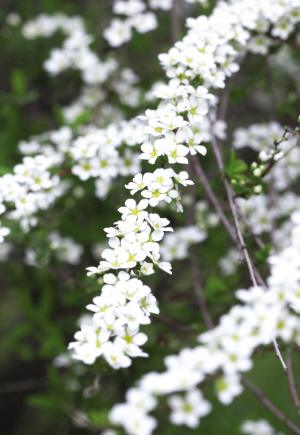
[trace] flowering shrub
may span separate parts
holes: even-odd
[[[7,38],[18,36],[27,47],[49,39],[49,49],[41,62],[48,81],[71,93],[75,99],[57,97],[53,105],[58,126],[45,129],[32,127],[27,139],[18,140],[18,152],[23,156],[12,170],[4,166],[0,180],[0,262],[7,262],[7,274],[16,287],[19,303],[28,319],[24,326],[15,325],[11,341],[24,358],[42,357],[49,360],[47,393],[30,395],[28,404],[67,413],[75,426],[111,434],[149,435],[167,425],[164,406],[168,405],[168,434],[196,430],[201,422],[202,433],[226,433],[275,434],[275,428],[263,418],[259,402],[272,414],[272,424],[278,429],[300,434],[295,417],[300,405],[291,362],[300,346],[300,202],[297,184],[300,172],[297,66],[300,7],[299,0],[237,0],[212,2],[198,1],[117,0],[110,9],[97,5],[105,18],[92,35],[81,16],[58,12],[40,15],[24,21],[14,12],[6,16]],[[17,68],[10,79],[16,106],[36,100],[36,93],[27,91],[27,75]],[[244,400],[245,390],[253,393],[250,410],[246,405],[241,415],[233,412],[234,430],[231,419],[214,419],[225,411],[220,408]],[[281,399],[276,404],[255,385],[273,372],[270,383]],[[154,51],[165,74],[150,63]],[[25,340],[29,334],[39,342],[38,350]],[[287,407],[282,397],[290,393],[293,403]],[[10,259],[18,263],[16,276],[12,271]],[[161,39],[167,35],[170,41],[168,49]],[[265,78],[256,77],[263,69]],[[180,29],[185,20],[187,31]]]

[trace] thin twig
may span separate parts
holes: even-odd
[[[270,237],[270,241],[275,250],[276,250],[275,240],[274,236],[276,228],[276,214],[274,213],[275,203],[275,198],[274,181],[274,177],[273,172],[271,172],[270,177],[270,181],[268,185],[268,203],[269,209],[271,213],[271,224]]]
[[[280,361],[285,372],[289,371],[288,370],[288,367],[286,365],[280,352],[279,346],[275,338],[273,338],[272,341],[275,351],[276,356]]]
[[[269,109],[270,121],[275,121],[276,119],[276,108],[277,104],[275,94],[275,90],[273,78],[272,69],[272,64],[270,55],[266,55],[266,63],[267,77],[268,81],[267,86],[269,88],[270,92],[270,102]]]
[[[92,384],[84,389],[83,392],[83,398],[87,399],[93,397],[99,392],[100,386],[101,373],[98,373],[94,379]]]
[[[175,43],[179,38],[180,33],[181,29],[180,22],[180,17],[178,8],[178,4],[176,0],[173,1],[173,6],[172,6],[170,15],[171,19],[171,42],[173,46]]]
[[[198,303],[203,319],[205,325],[208,330],[213,329],[214,325],[207,306],[206,300],[201,283],[200,278],[199,268],[197,264],[194,248],[192,245],[190,248],[190,253],[189,258],[191,271],[192,273],[194,289],[197,299]]]
[[[231,188],[224,172],[224,165],[213,130],[213,126],[211,116],[209,102],[208,105],[208,118],[210,126],[211,142],[212,148],[215,155],[216,159],[223,181],[227,195],[229,205],[233,219],[235,229],[238,240],[241,246],[242,251],[254,286],[257,286],[257,283],[253,268],[247,248],[242,234],[240,229],[238,217],[233,195]]]
[[[286,356],[287,360],[288,371],[287,373],[289,386],[291,393],[293,401],[297,409],[299,416],[300,414],[300,402],[296,387],[295,379],[294,378],[292,368],[292,361],[291,356],[289,351]]]
[[[241,381],[243,385],[251,391],[260,401],[265,407],[294,433],[298,435],[300,435],[300,430],[296,425],[286,418],[286,416],[278,409],[275,406],[261,391],[248,380],[245,378],[243,376]]]
[[[196,155],[191,157],[196,172],[200,179],[202,183],[209,201],[216,211],[220,219],[234,243],[237,245],[238,249],[241,249],[240,243],[236,236],[235,231],[231,224],[224,213],[223,209],[211,188],[207,178],[198,160]],[[267,287],[259,272],[252,261],[252,266],[257,280],[262,287],[266,289]]]
[[[224,165],[213,130],[213,127],[210,110],[210,105],[208,101],[208,118],[210,126],[211,142],[213,151],[215,155],[216,159],[223,181],[227,195],[228,200],[233,219],[234,225],[237,235],[238,240],[240,244],[249,272],[252,282],[255,287],[257,286],[257,275],[248,251],[240,228],[237,211],[232,190],[226,177],[224,170]],[[288,370],[281,355],[276,339],[272,339],[276,354],[279,359],[285,372]]]
[[[203,320],[205,325],[207,329],[213,329],[214,325],[207,306],[206,300],[203,289],[201,283],[199,268],[196,257],[194,247],[190,245],[189,252],[189,257],[190,267],[192,274],[193,284],[194,290]],[[186,218],[185,222],[186,226],[194,224],[195,216],[195,205],[197,194],[196,186],[193,184],[188,187],[188,190],[192,198],[191,202],[186,212]],[[191,154],[188,159],[188,171],[190,179],[194,179],[194,167]]]
[[[211,188],[207,178],[196,155],[190,157],[194,165],[195,170],[201,181],[204,188],[209,201],[216,211],[220,219],[230,236],[232,240],[236,243],[237,241],[235,233],[229,221],[224,213],[222,208],[219,202]]]
[[[175,320],[165,316],[158,314],[152,313],[152,316],[156,318],[160,321],[168,324],[177,329],[187,332],[194,332],[196,331],[192,328],[186,325],[184,325],[180,323]]]
[[[58,177],[62,177],[71,173],[71,169],[73,168],[69,168],[65,169],[54,175],[60,176]],[[54,176],[53,174],[52,178]]]
[[[41,378],[37,378],[18,381],[4,383],[0,384],[0,393],[12,393],[23,392],[41,388],[45,387],[46,383],[46,379],[47,378],[43,377]]]
[[[239,209],[238,208],[238,213],[242,220],[247,230],[252,236],[256,242],[258,246],[262,249],[266,246],[265,245],[258,235],[254,233],[244,213]]]

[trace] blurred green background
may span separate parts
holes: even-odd
[[[128,194],[123,185],[131,178],[117,180],[107,200],[101,201],[95,197],[93,180],[83,183],[71,176],[73,184],[72,193],[77,186],[84,187],[84,194],[80,199],[73,194],[60,198],[46,214],[39,213],[39,225],[28,234],[23,234],[15,224],[9,239],[15,246],[9,262],[1,264],[0,319],[0,407],[1,435],[65,435],[97,433],[107,425],[107,413],[113,404],[124,400],[124,393],[143,374],[153,370],[163,370],[163,357],[177,352],[184,346],[195,346],[197,334],[205,330],[195,299],[188,261],[176,262],[172,277],[163,273],[145,278],[145,283],[150,285],[159,302],[161,313],[145,330],[150,339],[143,348],[150,354],[149,359],[134,360],[131,368],[115,372],[100,361],[92,367],[78,363],[62,368],[55,367],[52,362],[57,355],[66,352],[66,347],[77,329],[76,322],[79,316],[86,313],[85,306],[99,293],[100,285],[94,277],[86,278],[85,267],[98,264],[92,253],[93,244],[105,241],[104,229],[118,218],[116,207],[123,204]],[[30,0],[8,1],[2,0],[0,6],[1,31],[0,48],[1,75],[0,88],[0,175],[11,172],[13,166],[23,158],[17,148],[18,141],[60,126],[56,108],[70,103],[77,97],[81,84],[79,73],[69,70],[55,77],[50,77],[41,66],[51,50],[62,42],[62,35],[28,41],[21,36],[20,25],[14,27],[6,23],[7,14],[17,12],[25,22],[40,13],[52,13],[59,11],[72,15],[77,14],[84,17],[88,31],[96,37],[92,47],[100,56],[111,50],[100,35],[111,19],[111,0]],[[242,69],[230,83],[229,138],[234,127],[270,120],[268,74],[265,57],[249,55]],[[207,435],[235,435],[244,419],[266,418],[280,431],[289,433],[248,391],[226,408],[215,400],[212,380],[205,383],[204,394],[214,404],[214,410],[195,431],[169,425],[167,407],[163,404],[156,414],[161,422],[156,434],[177,435],[193,433]],[[196,247],[197,259],[206,296],[215,322],[234,302],[234,290],[249,285],[248,273],[242,266],[236,275],[221,277],[216,263],[232,244],[222,228],[211,230],[207,241]],[[153,82],[165,78],[157,60],[158,53],[167,51],[171,44],[170,13],[158,12],[160,28],[154,32],[133,38],[127,49],[124,66],[131,66],[141,78],[140,86],[147,90]],[[271,348],[266,348],[256,352],[254,369],[248,375],[287,416],[297,424],[299,417],[292,403],[286,377]],[[39,248],[41,257],[47,254],[48,247],[46,239],[48,232],[55,229],[84,246],[84,252],[80,266],[71,266],[52,258],[47,266],[38,268],[23,263],[25,247]],[[297,83],[280,70],[272,69],[278,118],[281,123],[294,125],[298,116],[299,98]],[[91,385],[100,371],[100,388],[93,397],[84,398],[84,390]],[[186,6],[186,12],[195,15],[209,12],[213,4],[208,4],[207,8]],[[184,218],[166,210],[166,215],[174,226],[184,225]],[[293,348],[294,372],[298,380],[300,368],[299,352]],[[214,174],[216,169],[212,158],[207,158],[204,163],[207,174]],[[128,119],[144,111],[145,106],[135,110],[122,107]],[[211,183],[218,193],[223,192],[220,180],[216,178]],[[201,185],[197,183],[197,199],[203,199],[204,195]],[[249,150],[240,155],[251,163],[253,156]],[[257,94],[264,98],[265,105],[256,104]],[[299,61],[299,54],[292,52],[295,61]],[[255,253],[251,239],[246,241]],[[266,266],[261,266],[262,273],[267,274]]]

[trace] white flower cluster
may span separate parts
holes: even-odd
[[[6,212],[8,219],[15,220],[19,220],[23,231],[27,232],[31,226],[37,225],[37,219],[31,216],[39,210],[45,210],[54,202],[57,197],[62,195],[65,190],[65,185],[60,182],[60,177],[52,174],[49,170],[61,163],[63,156],[54,150],[50,145],[44,148],[45,154],[38,154],[33,157],[28,156],[24,157],[22,163],[15,166],[13,174],[6,174],[0,178],[0,209],[2,213]],[[0,232],[1,237],[8,234],[9,230],[2,228]],[[8,204],[13,210],[7,209],[3,202]],[[0,239],[0,242],[4,241]]]
[[[110,81],[110,86],[114,92],[118,95],[121,103],[133,107],[139,106],[141,95],[141,89],[135,86],[139,79],[129,67],[122,70],[118,71],[118,62],[109,55],[104,61],[101,61],[97,55],[91,50],[89,46],[93,40],[92,36],[86,33],[82,18],[77,16],[69,17],[60,13],[52,16],[44,14],[40,15],[35,19],[31,20],[24,24],[22,31],[24,36],[29,39],[34,39],[40,37],[49,37],[59,30],[67,36],[61,48],[56,48],[51,51],[49,59],[45,61],[44,66],[45,70],[51,75],[56,75],[68,68],[78,69],[81,73],[82,80],[85,84],[81,91],[80,97],[68,107],[63,108],[62,113],[66,122],[72,124],[88,110],[93,108],[105,100],[105,92],[98,87],[105,82]],[[114,79],[118,76],[118,80]]]
[[[238,70],[239,66],[235,61],[238,52],[255,51],[254,46],[269,46],[271,42],[269,37],[262,35],[271,31],[274,43],[278,43],[277,38],[286,39],[293,31],[296,23],[300,21],[300,9],[299,0],[288,0],[283,2],[279,0],[240,0],[229,2],[220,1],[209,17],[201,16],[196,19],[190,17],[186,22],[190,29],[187,35],[170,50],[168,54],[161,54],[159,57],[169,77],[178,77],[192,79],[198,76],[204,79],[205,86],[224,87],[225,78]],[[251,38],[251,33],[255,34]]]
[[[95,115],[95,119],[98,124],[108,126],[106,125],[120,120],[125,117],[121,112],[116,110],[116,108],[104,102],[106,98],[104,90],[100,89],[93,80],[95,79],[90,79],[88,84],[81,89],[80,96],[68,106],[62,107],[62,114],[66,123],[69,124],[74,124],[78,118],[87,112],[94,109]],[[138,107],[141,99],[141,89],[135,85],[139,81],[139,77],[129,68],[124,68],[118,72],[118,76],[117,80],[111,79],[112,90],[116,93],[121,104],[133,107]],[[109,62],[112,66],[115,62],[112,58]],[[89,69],[89,73],[92,74],[93,70]],[[114,115],[116,118],[114,121]]]
[[[172,411],[170,421],[174,424],[184,424],[193,428],[198,426],[200,417],[206,415],[212,407],[203,398],[200,392],[196,388],[206,377],[221,369],[223,374],[215,383],[217,398],[225,405],[230,404],[234,398],[242,393],[243,388],[240,382],[240,373],[252,369],[252,362],[251,357],[255,348],[261,345],[268,344],[275,338],[279,338],[285,342],[293,342],[300,343],[300,323],[299,316],[294,315],[293,311],[300,312],[300,295],[299,291],[300,279],[300,211],[292,213],[292,246],[269,258],[271,274],[268,280],[268,292],[261,287],[253,287],[247,290],[237,290],[236,295],[245,305],[235,305],[229,313],[221,317],[219,325],[213,329],[200,335],[198,339],[202,344],[192,349],[183,349],[178,356],[169,356],[165,358],[167,370],[161,374],[153,372],[146,375],[140,380],[137,389],[141,397],[146,398],[138,406],[127,397],[127,403],[115,405],[111,412],[110,417],[112,424],[121,424],[129,435],[151,434],[157,422],[151,417],[142,425],[141,408],[145,415],[147,411],[147,404],[151,397],[158,395],[168,395],[175,392],[181,391],[185,392],[184,396],[171,395],[168,401]],[[136,419],[141,423],[135,425],[130,423]],[[138,417],[134,417],[136,411]]]
[[[219,218],[218,214],[212,211],[211,210],[208,203],[204,200],[201,200],[196,202],[195,207],[195,216],[196,226],[202,231],[206,231],[219,225]]]
[[[264,232],[273,233],[275,245],[274,247],[280,250],[288,246],[291,242],[291,224],[290,220],[282,220],[290,216],[295,211],[300,209],[300,197],[290,191],[285,192],[280,192],[274,195],[274,206],[270,208],[270,200],[267,195],[261,194],[258,196],[253,196],[246,200],[242,198],[237,198],[237,203],[240,209],[245,215],[250,226],[257,235],[263,234]],[[233,254],[233,257],[229,256],[229,263],[231,258],[234,264],[234,259],[238,260],[238,255]]]
[[[227,252],[225,256],[220,258],[218,262],[218,264],[221,270],[222,274],[222,275],[227,276],[236,273],[238,267],[242,262],[243,258],[240,251],[236,248],[230,248]]]
[[[105,129],[99,129],[92,127],[86,130],[84,135],[73,139],[73,133],[71,127],[65,126],[57,130],[45,133],[27,142],[21,141],[19,145],[19,150],[26,155],[21,163],[14,166],[14,173],[0,177],[0,214],[4,213],[9,220],[19,220],[23,231],[28,232],[31,227],[37,225],[37,219],[34,215],[40,210],[46,210],[54,203],[55,199],[63,194],[69,186],[68,180],[63,181],[60,176],[65,171],[59,172],[58,168],[66,161],[67,156],[72,158],[71,172],[84,182],[91,177],[96,178],[96,197],[105,198],[110,188],[112,180],[119,175],[126,176],[136,174],[140,169],[140,161],[137,154],[129,149],[145,139],[142,121],[134,119],[129,122],[125,121],[115,124],[111,124]],[[4,227],[0,229],[0,244],[9,232],[9,228]],[[128,147],[121,155],[117,149],[125,142]]]
[[[161,246],[161,255],[164,261],[172,261],[176,259],[180,260],[188,257],[188,249],[190,245],[202,242],[204,240],[207,238],[207,232],[199,230],[196,226],[189,226],[182,228],[178,229],[171,234],[166,235]]]
[[[269,422],[263,419],[262,419],[255,421],[249,420],[245,421],[241,427],[240,430],[242,434],[253,435],[276,435],[276,434],[275,429],[271,426]],[[285,435],[282,433],[278,433],[277,435]]]
[[[122,15],[127,18],[119,19],[121,18],[114,18],[110,24],[110,26],[104,30],[103,35],[111,46],[117,47],[127,42],[132,38],[133,34],[132,29],[136,30],[138,33],[143,34],[153,30],[157,28],[158,24],[156,16],[153,12],[146,11],[147,7],[146,3],[142,0],[115,0],[113,4],[113,12],[117,15]],[[166,11],[172,8],[174,0],[149,0],[149,8],[154,10],[161,9]],[[184,0],[189,3],[205,3],[206,0]]]
[[[56,75],[66,69],[71,68],[79,69],[82,73],[82,80],[88,84],[99,84],[105,82],[116,68],[117,64],[115,60],[109,59],[106,61],[101,62],[96,54],[92,52],[89,46],[93,40],[92,36],[86,33],[83,19],[78,16],[69,17],[61,13],[58,13],[52,16],[43,14],[25,23],[22,28],[22,32],[24,37],[31,40],[41,37],[50,37],[59,30],[67,36],[61,49],[56,48],[51,51],[49,59],[45,61],[44,66],[45,70],[52,75]]]
[[[112,180],[119,175],[126,176],[136,174],[140,169],[140,161],[137,153],[132,152],[128,147],[121,156],[117,150],[124,142],[130,147],[142,142],[144,137],[143,128],[143,124],[137,120],[133,120],[128,122],[124,121],[117,124],[111,124],[105,129],[98,129],[92,128],[82,136],[80,136],[72,142],[69,152],[74,161],[72,168],[72,173],[76,175],[83,181],[92,177],[97,178],[96,185],[96,196],[101,198],[106,196],[107,192]]]
[[[233,148],[238,149],[248,146],[259,153],[259,157],[262,162],[267,162],[274,156],[274,160],[279,160],[272,170],[274,186],[277,190],[281,191],[287,188],[291,182],[295,181],[299,175],[300,169],[300,148],[295,146],[298,138],[291,134],[288,139],[279,145],[280,152],[276,153],[275,156],[274,141],[280,141],[284,132],[284,128],[278,123],[274,121],[273,122],[260,124],[254,124],[247,128],[239,128],[235,130],[234,135]],[[294,148],[282,159],[281,158],[291,148]]]
[[[130,279],[130,275],[124,271],[119,271],[118,276],[112,273],[104,274],[103,279],[105,284],[102,289],[101,295],[94,298],[93,303],[86,307],[94,313],[92,323],[81,323],[81,330],[75,334],[76,341],[69,344],[69,349],[72,349],[72,357],[82,361],[87,364],[93,364],[98,356],[103,356],[108,363],[115,369],[123,367],[128,367],[131,363],[130,357],[147,357],[148,355],[141,350],[139,346],[143,345],[147,340],[147,335],[139,331],[140,325],[150,324],[150,313],[159,313],[155,298],[152,294],[150,288],[142,283],[139,279],[135,278]],[[118,261],[122,255],[121,248],[119,248],[120,256],[115,260]],[[117,269],[116,265],[111,268]],[[109,258],[109,251],[106,256]],[[106,257],[105,250],[103,254]]]
[[[13,245],[9,242],[5,242],[7,241],[0,243],[0,263],[3,263],[7,261],[9,257],[9,256],[13,249]],[[1,233],[1,227],[0,229],[0,235]]]
[[[225,78],[238,70],[238,66],[234,61],[239,52],[232,47],[232,40],[244,46],[251,33],[244,29],[254,30],[260,17],[260,8],[257,1],[257,8],[253,12],[249,0],[229,5],[221,2],[210,17],[200,17],[196,20],[188,19],[189,32],[187,36],[166,54],[158,56],[166,70],[167,74],[171,79],[168,85],[161,85],[154,91],[155,96],[163,100],[156,110],[148,110],[141,119],[148,122],[143,131],[148,139],[143,139],[141,158],[153,164],[159,159],[162,165],[162,169],[156,169],[153,173],[139,174],[126,187],[134,194],[139,190],[145,199],[137,203],[132,200],[125,201],[125,207],[121,208],[122,220],[117,222],[115,227],[105,229],[110,239],[109,244],[112,249],[105,249],[98,267],[89,267],[89,274],[102,273],[111,269],[123,269],[146,275],[153,272],[153,264],[170,273],[171,266],[167,263],[161,262],[158,241],[162,239],[168,221],[145,211],[147,206],[155,207],[162,201],[171,202],[173,198],[178,200],[178,210],[182,211],[178,188],[174,190],[174,181],[185,186],[191,183],[185,170],[177,175],[172,168],[164,169],[165,164],[188,163],[186,155],[199,153],[205,155],[207,149],[201,144],[202,138],[198,132],[200,128],[192,129],[195,124],[207,124],[208,102],[215,104],[214,96],[209,93],[206,86],[224,87]],[[199,76],[203,78],[205,86],[193,86],[189,82]],[[248,356],[241,356],[248,366],[253,348],[248,347]],[[227,366],[236,366],[227,355],[224,371],[228,374]],[[140,2],[132,2],[134,15]],[[123,2],[117,2],[119,8],[125,7]],[[145,263],[146,256],[151,259],[151,263]],[[102,330],[94,325],[94,332]],[[249,12],[251,20],[245,19]],[[231,369],[234,374],[237,369]],[[243,3],[243,10],[239,5]]]
[[[151,12],[145,12],[146,8],[146,4],[141,0],[129,0],[125,1],[121,0],[116,0],[113,5],[113,12],[118,15],[123,15],[127,17],[125,19],[115,18],[111,22],[109,27],[104,30],[103,35],[111,46],[115,47],[119,46],[128,41],[132,38],[132,29],[135,29],[138,33],[143,34],[148,32],[157,28],[158,23],[155,14]]]
[[[77,243],[70,237],[63,237],[56,231],[52,231],[48,236],[50,243],[50,248],[55,254],[59,261],[66,262],[70,264],[75,265],[79,264],[80,260],[83,250],[82,246]]]
[[[159,86],[153,94],[163,100],[156,110],[148,110],[142,119],[148,122],[142,134],[142,158],[153,164],[159,160],[163,166],[152,173],[138,174],[127,187],[133,194],[140,190],[144,199],[138,202],[128,199],[120,210],[122,216],[115,226],[106,229],[111,249],[104,249],[99,267],[89,267],[89,274],[104,273],[104,288],[88,307],[94,314],[92,324],[83,324],[80,331],[75,334],[76,342],[70,344],[74,358],[91,365],[100,355],[115,369],[130,366],[131,357],[147,355],[138,347],[146,342],[147,336],[139,331],[140,325],[150,323],[150,312],[158,313],[156,301],[150,290],[134,274],[150,275],[156,266],[170,273],[171,265],[160,260],[158,241],[162,240],[165,231],[172,231],[167,220],[154,213],[145,211],[147,206],[154,207],[161,201],[178,200],[178,210],[182,210],[178,185],[192,184],[184,170],[177,175],[172,168],[165,169],[166,162],[187,164],[187,153],[205,155],[207,149],[200,143],[209,141],[208,103],[213,106],[215,101],[208,88],[224,88],[226,77],[238,71],[237,55],[271,44],[270,36],[264,36],[262,43],[255,39],[268,32],[275,44],[277,38],[287,38],[300,18],[300,0],[233,0],[229,2],[220,1],[210,17],[204,16],[187,19],[188,34],[166,54],[161,54],[159,58],[170,80],[169,84]],[[228,314],[221,317],[219,325],[198,338],[202,344],[192,349],[183,349],[178,356],[168,356],[165,361],[167,369],[164,373],[150,373],[144,376],[136,389],[128,391],[126,404],[115,406],[111,413],[111,421],[122,425],[129,435],[150,435],[156,426],[156,420],[147,414],[157,405],[155,395],[172,394],[168,402],[172,411],[170,418],[175,425],[185,424],[193,429],[198,426],[200,418],[210,413],[211,407],[196,387],[209,375],[221,370],[224,374],[216,382],[217,396],[222,403],[229,404],[242,390],[239,374],[252,368],[251,355],[257,346],[270,343],[275,337],[300,344],[300,320],[289,309],[300,312],[300,212],[292,214],[292,245],[270,258],[271,275],[268,281],[269,293],[258,287],[237,291],[237,297],[246,304],[233,307]],[[60,27],[68,36],[62,50],[53,51],[45,66],[53,75],[71,66],[80,69],[87,83],[103,83],[114,68],[110,62],[109,73],[105,73],[106,66],[88,48],[92,38],[84,32],[81,20],[58,15],[53,18],[42,16],[22,28],[25,36],[33,38],[39,35],[50,36]],[[116,130],[114,126],[76,139],[72,144],[71,153],[77,164],[72,169],[82,180],[103,174],[101,182],[116,176],[114,151],[117,146],[114,142]],[[117,46],[130,39],[133,26],[141,34],[156,27],[156,16],[145,11],[144,3],[140,0],[115,1],[115,13],[126,15],[125,21],[117,19],[103,33],[112,46]],[[0,192],[4,177],[19,177],[16,184],[25,188],[27,197],[44,189],[46,195],[53,192],[56,177],[50,175],[47,164],[37,180],[30,172],[32,162],[44,161],[45,156],[24,157],[24,162],[15,174],[1,177]],[[151,0],[150,7],[168,9],[172,2],[165,0]],[[220,138],[225,135],[225,126],[211,114]],[[184,396],[175,394],[181,391],[185,392]],[[114,137],[108,135],[111,128]],[[289,178],[295,180],[295,172]],[[107,272],[114,269],[117,274]]]
[[[83,252],[83,247],[77,243],[70,237],[63,237],[56,231],[51,231],[47,237],[49,245],[49,251],[40,255],[39,248],[35,249],[30,247],[26,249],[24,262],[28,265],[37,267],[46,266],[49,262],[50,256],[51,251],[59,261],[68,263],[72,265],[76,265],[79,264],[81,256]]]

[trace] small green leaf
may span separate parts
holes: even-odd
[[[11,84],[13,91],[16,96],[20,97],[24,96],[26,90],[27,84],[26,78],[24,73],[21,70],[17,69],[12,72],[11,79]]]
[[[77,127],[85,123],[91,118],[93,111],[91,110],[87,110],[82,113],[82,114],[78,116],[72,125],[73,127]]]
[[[231,152],[229,164],[226,166],[225,171],[226,175],[231,179],[234,179],[245,180],[246,176],[242,174],[249,169],[247,165],[244,161],[240,159],[236,159],[235,151],[231,148]]]
[[[272,248],[272,245],[266,245],[266,246],[256,253],[255,256],[257,264],[261,265],[265,264]]]
[[[99,426],[106,426],[108,423],[108,412],[102,411],[100,411],[96,409],[92,409],[89,413],[89,417],[92,422]]]
[[[28,405],[34,408],[41,409],[53,409],[55,410],[60,408],[60,404],[58,400],[55,398],[49,395],[45,394],[36,394],[28,397],[26,401]]]

